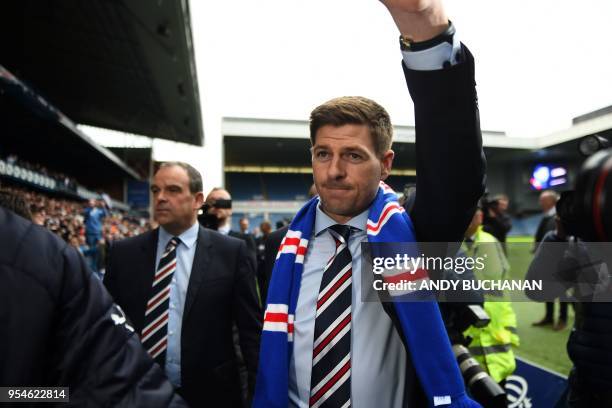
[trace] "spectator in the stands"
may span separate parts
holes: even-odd
[[[492,235],[500,242],[505,254],[507,255],[506,237],[512,226],[512,222],[510,217],[507,213],[509,202],[508,196],[504,194],[498,194],[492,198],[492,200],[483,202],[483,231],[484,231]]]
[[[98,200],[91,199],[89,201],[89,205],[83,212],[85,220],[86,236],[87,245],[89,246],[92,252],[91,254],[93,259],[92,264],[93,268],[97,273],[98,253],[97,249],[98,243],[103,236],[103,221],[109,214],[104,201],[100,199]]]
[[[43,226],[55,233],[69,243],[73,235],[77,236],[80,243],[85,239],[86,231],[82,214],[85,204],[81,201],[59,198],[53,198],[41,193],[28,190],[22,187],[8,186],[3,186],[3,190],[13,194],[21,195],[25,201],[32,216],[32,221],[36,224]],[[108,242],[140,234],[150,229],[150,224],[146,219],[138,217],[130,217],[116,208],[112,213],[104,219],[102,239],[97,241],[98,253],[99,251],[97,266],[92,266],[95,271],[104,260],[103,250]]]

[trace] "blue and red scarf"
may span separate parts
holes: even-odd
[[[285,408],[289,405],[288,392],[288,381],[289,365],[293,350],[293,326],[303,267],[309,239],[312,235],[319,198],[315,197],[305,204],[294,218],[287,233],[280,246],[269,287],[259,358],[259,366],[253,408]],[[463,380],[460,373],[435,299],[414,301],[414,293],[400,292],[390,293],[416,371],[431,407],[473,408],[481,406],[466,396]],[[367,225],[368,241],[372,243],[401,242],[416,242],[415,235],[410,218],[398,203],[396,193],[381,181],[375,200],[370,208]],[[399,282],[403,279],[411,281],[427,279],[426,272],[421,270],[413,272],[404,272],[389,276],[383,272],[383,281]]]

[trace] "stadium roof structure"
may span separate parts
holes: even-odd
[[[198,145],[203,144],[203,133],[188,4],[186,0],[149,1],[65,0],[46,1],[30,0],[10,0],[3,2],[0,17],[0,33],[3,43],[0,53],[0,63],[71,118],[78,123]]]
[[[2,133],[0,145],[4,153],[16,154],[22,158],[39,163],[58,172],[73,176],[81,180],[90,178],[101,181],[122,178],[140,179],[138,174],[108,149],[97,144],[77,128],[74,122],[39,95],[34,92],[0,65],[0,129]]]

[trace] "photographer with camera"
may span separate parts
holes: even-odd
[[[437,297],[445,328],[464,381],[472,398],[484,407],[491,408],[507,408],[507,398],[502,381],[515,370],[515,361],[511,350],[504,350],[500,353],[488,344],[495,336],[503,338],[501,345],[510,342],[518,346],[518,337],[515,333],[516,319],[513,311],[509,314],[504,312],[507,307],[502,305],[501,310],[495,306],[489,306],[495,317],[494,328],[487,328],[493,319],[489,315],[490,311],[485,311],[485,296],[480,290],[438,291]],[[484,255],[492,261],[487,262],[487,269],[498,276],[503,275],[508,268],[501,248],[493,236],[482,231],[482,206],[486,199],[482,199],[466,231],[464,244],[457,248],[456,258],[474,257],[479,250],[489,249],[489,245],[479,248],[473,244],[477,242],[496,242],[495,253]],[[432,276],[449,281],[466,280],[473,281],[478,279],[472,268],[467,267],[461,274],[454,270],[429,271]],[[415,184],[406,184],[401,202],[406,212],[411,213],[415,202],[417,190]],[[441,250],[440,246],[425,245],[421,249],[431,254]],[[509,332],[505,325],[503,330],[499,330],[499,325],[503,322],[512,327]],[[449,246],[446,250],[451,252],[454,246]],[[487,355],[484,351],[496,351]],[[505,333],[511,333],[510,339]]]
[[[612,314],[610,275],[612,264],[612,253],[607,247],[612,235],[612,178],[608,176],[612,165],[612,148],[595,154],[584,163],[577,178],[575,191],[564,193],[557,204],[557,229],[546,236],[544,242],[539,246],[525,279],[541,279],[545,284],[542,291],[526,291],[527,296],[532,300],[545,301],[565,294],[567,290],[572,290],[575,301],[576,321],[567,345],[568,354],[574,365],[570,373],[567,392],[558,403],[557,407],[607,407],[612,405]]]
[[[485,196],[482,201],[483,221],[482,220],[483,231],[490,234],[499,241],[503,249],[505,255],[507,255],[506,240],[507,235],[512,227],[512,222],[509,215],[507,213],[509,202],[508,196],[504,194],[495,195],[490,201],[485,194]]]
[[[516,330],[516,316],[510,302],[505,301],[506,297],[502,291],[487,291],[484,295],[484,310],[490,318],[489,324],[484,327],[471,326],[464,334],[471,339],[468,348],[470,352],[496,382],[503,386],[507,377],[514,372],[516,365],[512,346],[519,347],[519,340]],[[484,231],[482,224],[484,203],[480,202],[482,207],[477,209],[465,234],[465,254],[472,258],[480,257],[484,259],[484,268],[474,270],[475,279],[486,279],[499,280],[505,277],[510,267],[499,242],[494,236]]]
[[[255,240],[252,234],[231,230],[232,204],[232,199],[230,193],[226,190],[219,187],[214,187],[206,198],[205,204],[202,209],[204,214],[200,216],[201,223],[204,227],[216,230],[222,234],[237,238],[245,241],[249,253],[253,258],[253,262],[255,262],[257,251]]]

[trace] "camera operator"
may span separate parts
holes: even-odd
[[[511,343],[518,346],[518,337],[515,333],[516,318],[512,309],[510,314],[504,313],[508,306],[501,305],[501,310],[495,305],[489,307],[493,312],[495,320],[489,315],[490,311],[485,311],[485,295],[479,289],[438,291],[437,296],[440,310],[451,345],[465,383],[472,397],[484,407],[491,408],[507,407],[507,398],[502,381],[515,370],[515,361],[512,350],[493,351],[494,347],[487,347],[494,335],[503,339],[501,344]],[[481,199],[465,234],[465,244],[459,246],[449,245],[442,252],[443,245],[422,244],[421,249],[430,255],[456,252],[455,258],[475,257],[480,249],[473,243],[487,241],[497,243],[495,253],[484,255],[491,259],[487,264],[487,270],[499,276],[503,275],[509,267],[502,251],[494,237],[482,231],[482,206],[486,199]],[[453,281],[460,280],[474,280],[478,279],[472,268],[468,267],[461,273],[454,270],[429,271],[433,279]],[[411,211],[416,200],[416,186],[408,183],[404,188],[401,204],[407,212]],[[489,249],[488,245],[480,250]],[[510,332],[506,326],[511,326]],[[493,321],[493,326],[488,327]],[[500,323],[504,328],[500,329]]]
[[[212,189],[206,198],[205,205],[202,210],[206,212],[203,218],[208,225],[202,224],[206,227],[216,230],[222,234],[241,239],[245,241],[249,254],[252,256],[254,265],[257,253],[255,240],[252,234],[231,230],[232,204],[232,198],[228,191],[219,187]]]
[[[574,365],[570,373],[567,392],[558,403],[558,407],[612,407],[612,309],[609,272],[612,265],[612,252],[606,249],[612,235],[612,179],[607,176],[612,165],[612,150],[598,152],[586,161],[578,175],[575,192],[565,192],[557,204],[557,230],[548,234],[538,249],[525,279],[540,279],[545,283],[542,291],[526,291],[527,296],[533,300],[544,301],[564,294],[570,288],[573,292],[573,297],[576,301],[576,321],[567,345],[568,354]]]
[[[473,326],[466,331],[465,335],[473,339],[469,345],[469,351],[484,368],[495,381],[504,387],[506,378],[514,372],[516,365],[512,346],[519,346],[519,340],[516,330],[516,316],[510,302],[506,301],[505,293],[498,291],[489,291],[484,294],[485,298],[484,309],[491,320],[487,326],[482,328]],[[489,279],[498,280],[504,278],[510,267],[500,244],[494,236],[484,231],[482,226],[483,210],[479,208],[475,213],[471,223],[466,232],[466,254],[472,258],[480,257],[484,258],[484,268],[480,269],[475,268],[474,274],[477,279]]]
[[[486,197],[482,200],[483,222],[482,221],[483,231],[490,234],[500,242],[505,255],[507,255],[506,241],[506,237],[512,226],[512,222],[507,212],[509,201],[508,197],[504,194],[498,194],[489,201]]]

